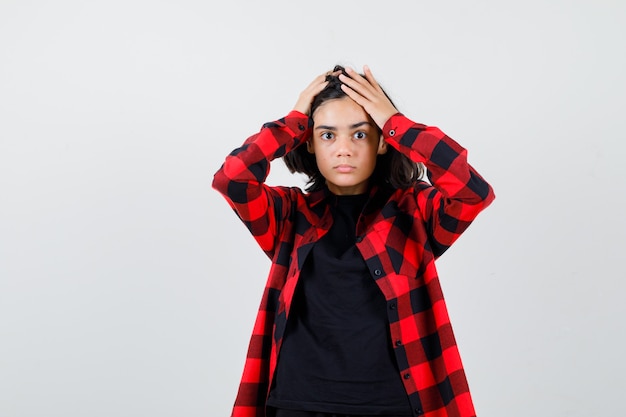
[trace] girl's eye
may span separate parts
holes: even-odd
[[[334,137],[332,132],[323,132],[321,135],[322,140],[330,140]]]
[[[355,139],[365,139],[367,135],[366,134],[365,132],[359,131],[355,133],[354,136]]]

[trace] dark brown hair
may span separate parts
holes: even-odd
[[[423,164],[414,162],[391,146],[387,146],[387,153],[377,156],[376,166],[370,178],[370,185],[389,186],[396,189],[409,187],[422,177],[424,173]],[[312,192],[322,189],[325,185],[325,180],[318,168],[314,154],[309,153],[304,145],[296,148],[284,156],[283,160],[291,173],[302,173],[308,176],[306,191]],[[311,117],[319,106],[329,100],[349,97],[341,88],[342,83],[336,75],[327,75],[325,80],[329,83],[312,101],[310,112]],[[343,66],[338,65],[333,68],[333,73],[339,71],[348,77]],[[382,131],[377,126],[377,130],[380,135]]]

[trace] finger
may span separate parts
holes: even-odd
[[[326,76],[323,74],[315,78],[312,83],[308,85],[305,91],[310,92],[314,92],[314,94],[316,94],[323,90],[328,84],[328,81],[326,80]]]
[[[369,66],[365,65],[364,64],[363,71],[365,76],[367,80],[377,91],[382,92],[382,88],[378,83],[373,75]]]
[[[342,88],[345,87],[351,91],[359,94],[364,97],[371,97],[371,92],[366,85],[360,84],[358,81],[346,76],[342,74],[339,77],[342,84]]]
[[[317,85],[325,81],[326,75],[328,73],[324,73],[316,76],[310,83],[307,87],[311,87],[315,85]]]
[[[367,66],[364,67],[363,75],[359,73],[352,68],[348,68],[347,71],[348,75],[361,84],[371,86],[377,83],[376,82],[371,72]]]
[[[320,74],[311,82],[310,86],[318,85],[321,83],[325,82],[326,78],[326,74]]]
[[[327,86],[329,82],[325,80],[320,83],[314,86],[313,91],[314,91],[314,95],[316,95],[320,92]]]
[[[348,77],[342,74],[339,77],[342,82],[347,85],[352,89],[365,97],[372,99],[379,92],[370,82],[355,71],[351,69],[347,69]]]
[[[354,101],[361,106],[365,108],[371,101],[358,92],[351,88],[351,87],[344,83],[344,84],[341,85],[341,89]]]
[[[324,73],[317,76],[309,85],[306,90],[315,92],[315,94],[320,92],[327,86],[329,81],[328,78],[330,76],[337,76],[342,72],[339,70],[337,71],[328,71]]]
[[[370,86],[369,82],[362,76],[352,68],[346,68],[346,73],[348,74],[347,78],[344,74],[342,80],[346,79],[346,83],[351,84],[355,86],[361,86],[366,89]]]

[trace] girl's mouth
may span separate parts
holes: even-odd
[[[356,167],[349,165],[345,164],[341,164],[334,167],[334,168],[337,172],[344,173],[348,173],[353,171],[357,168]]]

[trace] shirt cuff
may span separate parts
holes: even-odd
[[[312,127],[312,119],[306,115],[297,110],[293,110],[288,113],[284,120],[285,125],[291,129],[294,133],[300,134],[304,132],[308,129]]]

